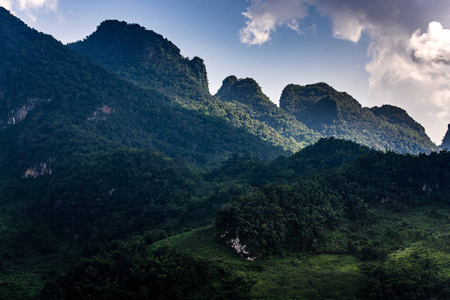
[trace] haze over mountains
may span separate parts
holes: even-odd
[[[132,290],[139,294],[136,299],[149,297],[153,288],[163,295],[181,298],[192,291],[193,298],[207,299],[214,292],[237,296],[247,292],[254,283],[249,278],[203,257],[180,259],[175,250],[153,252],[149,245],[170,236],[215,223],[218,231],[206,230],[233,240],[244,239],[252,253],[259,257],[291,251],[316,251],[363,256],[370,246],[367,240],[376,221],[377,204],[387,202],[398,210],[433,203],[445,204],[448,194],[448,155],[435,153],[439,148],[432,143],[422,127],[401,108],[390,106],[364,108],[348,94],[337,91],[324,82],[303,86],[290,84],[283,90],[279,108],[265,95],[256,81],[250,78],[226,77],[216,95],[210,95],[205,65],[200,57],[184,58],[176,46],[161,36],[138,25],[112,20],[102,22],[95,32],[82,41],[64,46],[50,36],[31,29],[4,9],[0,8],[0,266],[0,298],[75,298],[97,293],[99,297],[126,298]],[[172,272],[173,259],[185,270],[195,269],[199,278],[180,286],[177,271]],[[394,251],[395,246],[379,242],[373,256],[377,256],[383,251]],[[352,243],[352,226],[361,230],[361,235]],[[112,280],[121,288],[115,291],[106,283]],[[432,281],[441,282],[441,273],[433,274]],[[74,268],[76,262],[91,255],[98,255],[80,263]],[[172,279],[181,290],[169,289]],[[430,287],[430,296],[440,293]],[[69,278],[58,275],[70,271]],[[439,244],[434,250],[447,249]]]

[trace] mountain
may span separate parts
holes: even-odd
[[[439,147],[442,149],[450,149],[450,123],[448,126],[448,129],[442,141],[442,143]]]
[[[219,100],[209,93],[205,66],[202,59],[196,57],[189,59],[182,56],[179,49],[172,43],[158,34],[141,26],[113,20],[101,22],[96,31],[81,41],[67,45],[68,47],[86,56],[122,78],[140,87],[146,89],[163,91],[165,95],[170,95],[171,101],[178,104],[187,109],[197,111],[203,114],[216,117],[235,127],[242,128],[251,133],[260,137],[265,140],[290,152],[296,152],[303,146],[317,139],[309,135],[307,130],[301,141],[293,140],[260,120],[251,117],[239,108]]]
[[[289,151],[294,152],[316,141],[323,136],[327,137],[332,136],[353,140],[376,149],[388,149],[403,153],[431,152],[438,149],[427,136],[422,126],[409,117],[405,111],[388,106],[384,106],[379,109],[364,108],[348,94],[337,91],[325,83],[304,86],[288,85],[283,91],[280,101],[280,108],[271,102],[254,80],[249,78],[241,79],[231,76],[225,79],[215,98],[209,94],[206,70],[203,60],[197,57],[191,59],[183,57],[177,47],[159,34],[138,25],[112,20],[101,22],[97,30],[83,40],[67,46],[88,57],[120,77],[145,89],[162,91],[166,95],[170,95],[172,101],[188,109],[219,118],[232,125],[246,130],[277,146]]]
[[[318,83],[304,86],[291,84],[285,87],[280,98],[280,107],[294,116],[300,121],[324,136],[333,136],[348,139],[379,150],[387,149],[402,153],[427,153],[438,149],[426,134],[424,128],[410,117],[403,109],[388,105],[380,107],[368,108],[362,107],[360,103],[346,93],[337,91],[326,83]]]
[[[243,129],[237,128],[217,116],[209,116],[204,113],[187,109],[175,102],[171,95],[152,89],[143,89],[123,80],[81,55],[69,49],[49,36],[32,30],[5,10],[1,8],[1,40],[9,42],[1,43],[2,61],[1,68],[2,72],[0,112],[2,131],[0,138],[1,142],[2,161],[10,167],[18,163],[22,172],[33,165],[62,159],[77,151],[124,146],[138,148],[151,148],[172,157],[182,156],[196,163],[207,164],[224,158],[234,152],[260,152],[262,156],[273,157],[284,152]]]
[[[277,106],[263,93],[258,83],[252,78],[239,79],[235,76],[228,76],[223,82],[221,87],[215,96],[222,101],[232,104],[239,110],[246,113],[253,119],[255,119],[271,127],[285,137],[295,141],[299,146],[303,147],[318,140],[320,135],[315,132]]]
[[[96,252],[111,240],[146,232],[156,239],[194,227],[214,218],[213,207],[194,196],[203,187],[201,173],[236,153],[250,153],[264,158],[276,157],[286,151],[262,139],[243,128],[238,128],[222,118],[184,107],[174,99],[171,93],[158,89],[143,88],[121,78],[57,41],[52,37],[32,29],[4,9],[0,8],[0,150],[0,299],[31,299],[49,278],[65,270],[82,256]],[[199,71],[195,62],[190,62],[195,72]]]
[[[68,47],[87,56],[118,75],[143,87],[148,87],[176,95],[181,94],[186,97],[201,97],[208,93],[208,81],[205,66],[202,59],[196,56],[192,59],[184,58],[180,53],[180,49],[160,35],[137,24],[129,24],[123,21],[108,20],[103,22],[98,26],[96,31],[82,41],[69,44]]]

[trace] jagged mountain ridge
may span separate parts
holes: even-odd
[[[293,115],[300,121],[325,136],[334,136],[340,138],[349,139],[380,150],[387,149],[402,153],[425,153],[438,150],[436,146],[425,133],[425,129],[407,114],[405,110],[391,105],[385,105],[381,107],[366,108],[347,93],[337,91],[326,83],[319,83],[304,86],[291,84],[285,87],[280,98],[280,107]]]
[[[206,68],[202,59],[196,57],[191,60],[182,56],[179,50],[174,44],[157,34],[138,25],[110,20],[100,24],[96,31],[81,41],[67,45],[72,49],[88,57],[114,73],[127,80],[147,89],[164,88],[164,92],[173,96],[173,100],[189,109],[201,111],[202,113],[219,117],[236,127],[241,127],[265,140],[282,147],[287,150],[293,152],[317,140],[321,137],[301,124],[296,129],[296,138],[292,140],[292,134],[285,134],[279,127],[274,127],[263,118],[258,118],[251,115],[243,108],[220,101],[209,93],[207,86]],[[132,50],[129,45],[134,45]]]
[[[184,108],[170,96],[153,89],[142,89],[121,79],[97,64],[93,63],[85,57],[69,49],[51,37],[31,29],[4,9],[0,8],[0,40],[9,42],[1,42],[0,49],[2,55],[0,93],[0,113],[2,130],[0,137],[2,154],[1,161],[13,167],[18,162],[23,173],[30,166],[48,161],[61,159],[83,149],[87,151],[91,148],[105,149],[122,146],[154,149],[173,157],[180,155],[202,164],[223,159],[229,154],[238,151],[258,153],[261,146],[261,155],[277,155],[284,152],[254,135],[225,122],[219,116],[211,116]]]
[[[148,88],[162,88],[176,99],[182,106],[222,118],[235,126],[242,127],[268,141],[291,151],[295,151],[318,140],[322,136],[334,136],[355,141],[377,149],[388,149],[403,153],[407,152],[414,153],[435,151],[437,147],[427,137],[422,126],[410,118],[404,110],[388,106],[380,108],[363,108],[358,101],[346,93],[338,92],[324,82],[304,87],[290,84],[283,90],[279,109],[262,91],[258,84],[251,78],[241,79],[231,76],[225,79],[215,98],[210,95],[207,86],[206,68],[202,60],[197,57],[191,60],[182,56],[179,49],[171,42],[159,35],[136,24],[110,20],[101,23],[95,32],[82,41],[67,45],[71,48],[87,56],[119,76],[140,86]]]
[[[273,128],[285,136],[296,141],[303,146],[310,144],[318,140],[322,135],[310,129],[303,123],[297,120],[291,115],[276,105],[263,93],[261,88],[257,82],[251,78],[238,79],[237,77],[232,75],[224,79],[222,86],[218,91],[215,96],[222,101],[229,103],[238,109],[245,112],[251,117],[264,123]]]

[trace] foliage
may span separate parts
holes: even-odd
[[[299,121],[304,123],[324,136],[332,136],[352,140],[358,143],[380,150],[388,149],[400,153],[410,153],[414,154],[427,153],[438,149],[426,134],[424,128],[410,117],[403,109],[389,105],[383,105],[382,107],[364,108],[358,102],[345,92],[339,92],[325,83],[318,83],[304,86],[291,84],[285,87],[280,98],[280,107],[296,117]]]
[[[448,174],[450,159],[448,152],[434,153],[430,155],[400,155],[393,152],[380,152],[370,151],[356,159],[358,153],[365,148],[349,147],[350,156],[357,160],[338,169],[346,157],[344,153],[329,161],[320,151],[316,152],[312,151],[316,146],[304,150],[306,159],[302,168],[297,168],[298,162],[297,157],[302,157],[302,152],[287,159],[282,159],[284,175],[289,174],[284,182],[277,179],[280,174],[264,180],[264,172],[274,175],[276,168],[264,163],[257,167],[249,167],[242,177],[234,175],[241,181],[241,185],[246,182],[250,184],[250,189],[234,198],[219,211],[216,221],[219,236],[225,241],[238,238],[252,254],[258,256],[274,253],[281,253],[284,249],[322,251],[333,233],[347,220],[363,226],[375,223],[376,215],[371,207],[380,203],[399,211],[418,205],[433,203],[447,203],[449,196],[448,187],[450,183]],[[339,144],[343,149],[349,142],[331,140],[318,143],[317,149],[330,144],[330,153]],[[314,174],[298,176],[318,162],[323,166],[333,167]],[[225,173],[242,169],[226,166]],[[245,162],[237,161],[238,165],[243,166]],[[346,251],[342,248],[335,251]],[[231,178],[233,174],[223,178]],[[261,179],[255,182],[253,178]]]
[[[230,103],[240,110],[246,113],[252,118],[264,123],[277,131],[284,137],[294,141],[298,145],[297,149],[312,143],[321,136],[308,128],[294,117],[282,109],[276,106],[262,91],[257,82],[250,78],[238,79],[234,76],[230,76],[223,80],[222,86],[217,92],[216,97],[225,102]]]
[[[375,266],[368,264],[363,267],[364,272],[370,274],[371,278],[371,298],[377,299],[447,299],[450,295],[450,279],[440,274],[437,262],[434,258],[426,254],[414,252],[406,256],[390,259],[383,263]]]
[[[214,262],[197,258],[185,253],[180,252],[169,246],[161,246],[154,249],[139,238],[128,242],[117,242],[110,245],[107,251],[81,262],[66,276],[62,276],[56,281],[47,285],[40,295],[42,299],[147,299],[245,299],[252,282],[245,276],[230,272],[226,267]]]
[[[202,59],[197,57],[190,60],[181,56],[180,51],[175,45],[160,35],[137,24],[129,24],[115,20],[109,20],[101,22],[96,31],[82,41],[67,45],[72,49],[85,55],[117,74],[144,87],[156,88],[165,93],[174,95],[182,93],[186,95],[193,94],[198,96],[208,89],[208,84],[205,67]]]
[[[274,127],[273,124],[255,116],[241,107],[237,107],[221,101],[209,94],[206,69],[202,59],[197,57],[189,59],[182,56],[179,49],[172,43],[161,36],[136,24],[110,20],[102,23],[95,32],[82,41],[67,45],[72,49],[88,57],[120,77],[145,89],[156,90],[168,96],[171,102],[179,104],[185,108],[218,118],[233,126],[244,129],[275,145],[292,152],[297,151],[303,146],[317,140],[318,136],[309,130],[302,124],[294,125],[290,123],[299,123],[292,117],[278,112],[278,116],[271,120],[281,124]],[[291,128],[287,129],[290,133],[285,135],[280,128],[285,123]],[[271,102],[271,111],[276,106]],[[290,138],[294,133],[296,140]],[[282,119],[288,117],[288,122]]]

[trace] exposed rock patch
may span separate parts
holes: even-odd
[[[35,109],[38,104],[41,103],[46,103],[51,102],[51,99],[32,98],[28,98],[23,105],[17,107],[9,111],[6,120],[0,120],[0,128],[3,129],[15,125],[25,119],[29,113],[30,112]]]
[[[52,173],[52,164],[55,160],[51,158],[46,161],[48,162],[42,162],[35,165],[27,169],[24,173],[22,177],[25,178],[36,178],[40,176],[47,175],[51,175]]]
[[[105,105],[93,112],[92,117],[89,117],[88,120],[105,120],[107,115],[111,115],[110,114],[115,112],[116,111],[109,106]]]

